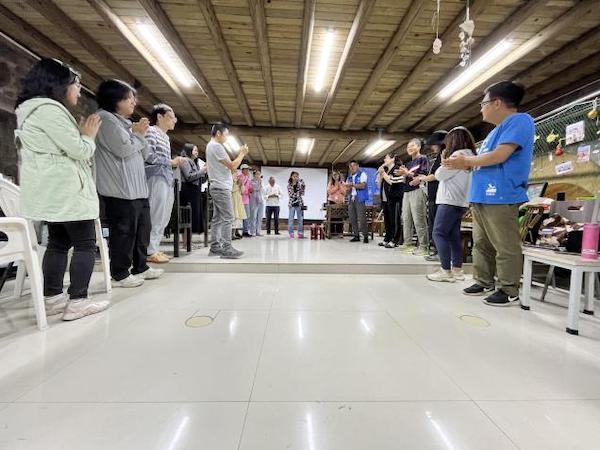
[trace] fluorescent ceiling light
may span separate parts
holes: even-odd
[[[311,152],[315,142],[315,138],[299,138],[297,141],[297,146],[296,148],[299,153],[304,154],[308,154]]]
[[[158,28],[152,24],[139,22],[136,25],[138,31],[145,43],[149,48],[160,60],[164,68],[171,73],[176,80],[184,87],[189,88],[197,82],[169,44],[165,37],[160,32]]]
[[[388,140],[378,139],[372,143],[366,148],[365,155],[368,156],[375,156],[381,152],[388,148],[395,143],[395,140]]]
[[[230,152],[234,153],[238,153],[241,147],[240,143],[239,142],[235,136],[231,135],[229,135],[225,144],[224,145]]]
[[[335,33],[333,30],[328,30],[324,36],[318,68],[317,69],[314,87],[315,92],[319,92],[323,89],[325,77],[327,73],[327,69],[329,61],[331,54]]]
[[[496,73],[489,70],[493,63],[507,53],[511,49],[513,45],[511,41],[504,39],[497,44],[491,49],[468,67],[444,88],[439,92],[438,96],[443,99],[448,99],[466,86],[468,86],[463,96],[478,86],[479,84],[492,76]],[[479,74],[484,74],[477,79],[477,84],[471,83]],[[453,98],[453,100],[458,100],[458,98]]]

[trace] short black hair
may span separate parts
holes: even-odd
[[[193,151],[194,147],[198,147],[194,144],[190,143],[185,143],[181,151],[180,156],[191,158],[193,158]]]
[[[96,95],[96,99],[100,108],[110,112],[115,113],[119,102],[126,99],[131,95],[136,95],[137,93],[133,87],[124,81],[116,79],[103,80],[99,86]]]
[[[16,101],[15,108],[25,101],[34,98],[48,98],[64,104],[67,90],[69,86],[78,82],[81,75],[69,66],[56,59],[44,58],[34,64],[22,81],[21,90]]]
[[[511,81],[501,81],[487,87],[484,91],[484,95],[489,94],[490,99],[501,99],[509,108],[518,108],[525,94],[525,89],[522,84]]]
[[[349,166],[350,165],[354,163],[358,165],[359,165],[358,161],[354,160],[352,160],[349,162]]]
[[[229,129],[228,125],[227,125],[223,123],[216,123],[215,125],[214,123],[211,129],[211,136],[214,137],[216,136],[217,132],[225,133],[224,132]]]
[[[151,113],[150,111],[149,123],[153,126],[157,124],[158,116],[158,114],[163,115],[170,111],[174,111],[173,110],[170,106],[166,104],[161,103],[153,106]]]

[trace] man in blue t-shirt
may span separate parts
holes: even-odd
[[[494,306],[507,306],[518,304],[520,279],[522,271],[522,256],[521,241],[517,219],[519,204],[529,201],[526,192],[532,158],[535,127],[530,115],[516,112],[526,92],[521,85],[508,81],[502,81],[487,88],[481,106],[483,120],[496,125],[483,142],[477,156],[461,156],[443,161],[444,166],[454,169],[473,169],[470,198],[473,220],[473,256],[475,284],[463,290],[466,295],[482,295],[491,294],[484,299],[484,303]],[[495,291],[495,274],[501,286]]]

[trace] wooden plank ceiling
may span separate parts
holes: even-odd
[[[597,0],[471,0],[471,16],[475,22],[474,60],[502,39],[511,39],[518,58],[460,99],[451,103],[441,100],[437,92],[464,69],[458,67],[458,26],[465,18],[465,0],[442,0],[439,28],[444,47],[439,55],[432,54],[434,0],[27,0],[0,0],[0,30],[38,55],[63,58],[83,72],[83,82],[93,90],[101,79],[115,77],[124,79],[139,88],[141,108],[146,111],[158,100],[172,105],[181,120],[175,134],[178,142],[192,141],[202,146],[208,139],[209,123],[229,120],[240,140],[249,144],[251,160],[265,164],[325,166],[357,158],[370,163],[382,155],[365,155],[366,146],[380,138],[396,140],[392,148],[402,150],[409,137],[461,124],[474,127],[480,124],[478,103],[484,86],[501,79],[518,79],[528,87],[525,109],[535,107],[536,114],[543,112],[542,104],[576,89],[597,90],[600,83],[600,15]],[[163,77],[165,70],[144,47],[128,39],[139,21],[154,23],[200,86],[184,87]],[[314,90],[324,38],[329,29],[335,31],[330,61],[321,91]],[[296,153],[297,138],[315,136],[315,145],[309,155]]]

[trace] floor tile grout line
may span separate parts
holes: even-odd
[[[477,403],[456,380],[452,377],[430,353],[395,319],[387,308],[386,312],[390,318],[408,337],[417,347],[421,349],[427,357],[450,381],[472,402],[475,407],[481,411],[480,407]],[[518,450],[519,448],[513,440],[503,428],[482,411],[483,415],[495,426]]]
[[[263,352],[269,325],[272,310],[275,299],[275,296],[279,293],[280,281],[280,276],[281,275],[277,274],[277,289],[272,293],[272,297],[270,307],[268,313],[262,340],[260,349],[259,354],[257,360],[255,371],[250,392],[242,425],[238,442],[237,450],[240,450],[245,430],[250,406],[252,401],[252,397],[261,360]]]

